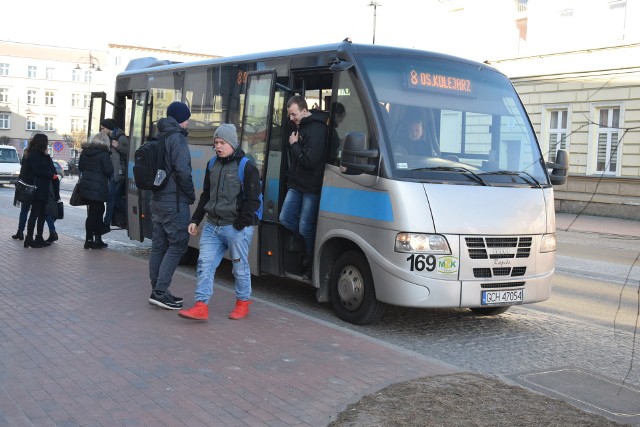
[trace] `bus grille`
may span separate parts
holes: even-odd
[[[470,259],[500,259],[529,258],[532,244],[532,237],[466,237],[465,239]]]
[[[501,267],[497,268],[473,268],[474,278],[490,278],[496,276],[509,276],[513,277],[524,276],[526,271],[526,267]]]

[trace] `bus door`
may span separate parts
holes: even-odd
[[[134,155],[135,151],[142,145],[145,137],[145,128],[148,111],[147,107],[148,99],[148,92],[143,91],[139,92],[133,92],[131,106],[129,129],[129,138],[130,142],[129,149],[126,186],[127,227],[130,239],[142,242],[145,237],[151,238],[151,231],[149,228],[150,221],[144,221],[144,218],[151,215],[150,210],[150,191],[144,191],[140,190],[136,187],[133,175]]]
[[[107,104],[106,93],[104,92],[91,92],[87,130],[86,142],[90,142],[93,135],[99,133],[100,129],[100,122],[106,117],[110,117],[105,114]]]
[[[247,157],[255,163],[259,171],[263,186],[263,216],[261,224],[258,228],[258,236],[253,240],[249,256],[249,261],[254,272],[265,272],[273,274],[280,274],[278,226],[280,188],[279,179],[280,178],[282,126],[287,93],[282,89],[276,89],[276,74],[275,70],[248,72],[241,133],[241,146]]]

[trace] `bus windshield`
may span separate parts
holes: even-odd
[[[511,186],[530,186],[537,187],[549,185],[540,150],[525,112],[508,78],[492,69],[451,59],[435,59],[415,56],[363,55],[360,59],[365,73],[371,84],[383,128],[385,144],[381,144],[389,159],[390,173],[394,178],[435,182],[457,182],[472,185]]]

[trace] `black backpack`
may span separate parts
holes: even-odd
[[[136,186],[141,189],[156,191],[162,190],[167,184],[169,180],[169,172],[165,162],[165,141],[166,135],[160,134],[156,137],[154,137],[147,141],[135,151],[133,173]]]

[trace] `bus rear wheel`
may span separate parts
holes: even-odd
[[[356,251],[348,251],[338,257],[331,270],[329,294],[332,306],[339,318],[347,322],[359,325],[366,325],[376,322],[382,316],[385,306],[376,299],[373,278],[369,265],[364,255]]]
[[[507,311],[510,307],[510,306],[506,305],[508,306],[488,307],[476,307],[470,308],[471,311],[476,314],[485,316],[489,316],[498,315],[503,313]]]

